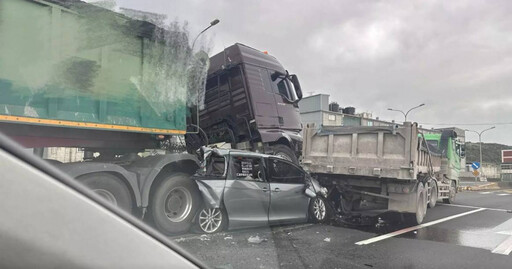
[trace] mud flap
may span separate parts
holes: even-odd
[[[416,183],[409,193],[389,193],[390,198],[388,201],[388,210],[403,213],[415,213],[416,211],[418,199],[417,198],[417,193],[418,183]]]

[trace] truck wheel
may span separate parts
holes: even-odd
[[[321,223],[326,221],[331,218],[330,217],[330,209],[326,203],[325,199],[317,196],[311,200],[309,207],[309,218],[311,222],[316,223]]]
[[[283,158],[294,163],[295,164],[299,164],[296,156],[289,146],[278,144],[272,147],[274,154],[275,155]]]
[[[455,202],[456,190],[456,186],[454,181],[452,181],[449,188],[449,197],[443,199],[443,202],[447,204],[453,204]]]
[[[431,186],[431,191],[430,198],[428,203],[428,207],[430,208],[434,208],[437,202],[438,196],[437,185],[435,181],[433,180],[432,179]]]
[[[417,192],[417,199],[416,212],[414,213],[408,213],[404,214],[404,217],[408,224],[414,225],[418,225],[422,223],[425,215],[426,215],[427,203],[426,195],[426,191],[423,185],[423,183],[419,183],[418,185]]]
[[[190,175],[183,173],[174,173],[163,180],[157,187],[155,191],[151,202],[150,209],[156,227],[166,235],[170,235],[185,232],[189,230],[195,214],[200,204],[200,194],[196,184],[190,179]]]
[[[209,208],[203,207],[197,215],[196,226],[197,224],[196,230],[202,233],[214,233],[222,231],[227,225],[228,219],[227,215],[223,209],[219,208]]]
[[[118,177],[108,173],[102,172],[97,173],[93,173],[78,177],[77,180],[84,185],[90,189],[95,193],[108,202],[124,210],[131,214],[133,205],[131,193],[126,185],[123,180]]]

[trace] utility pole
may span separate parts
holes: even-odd
[[[426,104],[423,103],[410,109],[406,112],[404,112],[401,110],[390,108],[389,108],[386,110],[393,111],[394,111],[402,113],[404,116],[404,122],[408,121],[407,120],[407,117],[409,113],[413,110],[423,106]]]
[[[478,135],[479,139],[479,155],[480,167],[482,167],[482,134],[485,132],[495,128],[495,126],[485,129],[480,132],[475,131],[473,130],[465,129],[465,131],[472,132],[476,133]],[[483,167],[482,170],[483,172]]]

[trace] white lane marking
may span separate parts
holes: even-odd
[[[492,192],[480,192],[480,194],[490,194]]]
[[[496,195],[501,196],[507,196],[511,194],[506,193],[501,193]]]
[[[415,226],[403,229],[386,234],[365,240],[354,243],[357,245],[365,245],[373,243],[393,237],[406,233],[426,227],[430,226],[447,221],[464,216],[486,210],[485,208],[481,208],[462,213],[433,221]]]
[[[510,211],[506,209],[488,208],[480,207],[464,205],[452,204],[438,204],[441,206],[447,206],[458,207],[467,208],[480,209],[480,208],[488,210],[495,211],[505,212]]]
[[[512,251],[512,236],[510,236],[506,239],[495,248],[492,252],[493,253],[505,255],[509,255]]]
[[[508,235],[512,236],[512,231],[501,231],[496,233],[500,234]]]

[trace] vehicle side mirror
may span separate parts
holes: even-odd
[[[465,147],[466,146],[462,144],[461,146],[460,144],[460,157],[463,158],[466,156]]]
[[[297,76],[295,75],[289,75],[290,79],[295,89],[297,97],[298,97],[298,101],[302,99],[303,95],[301,87]]]
[[[316,193],[309,188],[306,188],[305,191],[305,195],[311,198],[315,198],[317,196]]]

